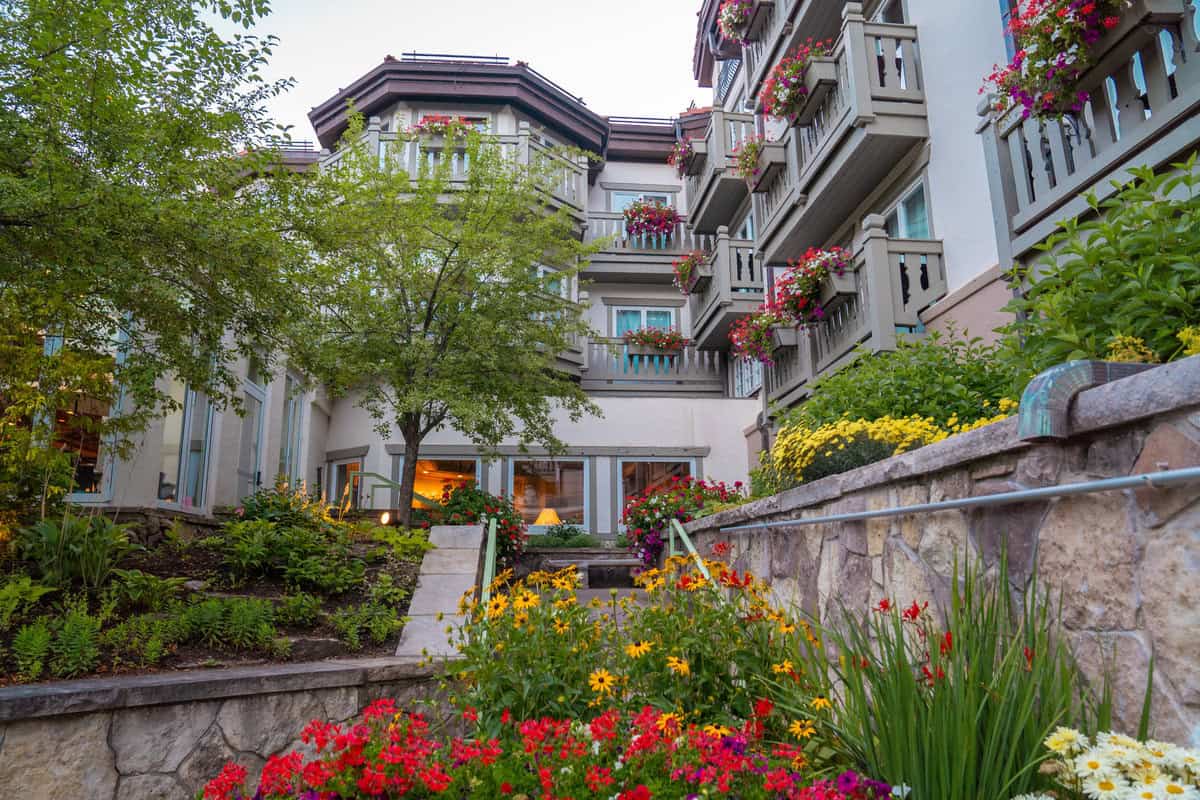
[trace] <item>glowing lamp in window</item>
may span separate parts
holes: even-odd
[[[540,526],[547,526],[559,524],[561,520],[556,510],[553,508],[542,508],[533,525]]]

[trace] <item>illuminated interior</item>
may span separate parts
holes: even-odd
[[[621,464],[623,497],[625,504],[649,490],[655,489],[668,485],[673,477],[690,477],[691,471],[690,461],[672,462],[645,462],[625,461]]]
[[[456,460],[452,459],[421,459],[417,461],[414,489],[413,507],[422,507],[421,498],[426,498],[435,503],[439,501],[445,489],[460,486],[477,480],[476,470],[477,462],[473,459]]]
[[[515,506],[528,525],[540,525],[539,520],[553,520],[555,514],[560,521],[586,526],[585,503],[584,462],[567,460],[519,460],[513,462],[513,500]]]

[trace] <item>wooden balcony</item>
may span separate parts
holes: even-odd
[[[585,359],[581,372],[581,388],[592,394],[648,395],[665,394],[692,396],[724,396],[726,384],[725,360],[722,353],[700,350],[691,344],[674,354],[655,353],[648,354],[629,347],[620,339],[592,339],[584,348]]]
[[[758,247],[768,263],[778,261],[824,243],[894,168],[898,160],[928,137],[929,131],[915,26],[865,22],[858,3],[846,3],[841,33],[832,50],[834,85],[805,115],[811,123],[790,128],[784,138],[785,166],[754,195],[755,217],[759,225]]]
[[[918,314],[946,293],[946,281],[941,241],[888,239],[883,216],[871,215],[864,224],[864,238],[854,260],[854,293],[834,296],[825,306],[826,317],[817,324],[801,328],[796,346],[777,349],[774,354],[775,364],[764,367],[764,384],[768,404],[786,407],[807,396],[815,379],[842,366],[850,359],[856,346],[864,344],[874,350],[893,350],[898,338],[915,335],[922,328]]]
[[[730,239],[727,228],[722,227],[719,232],[705,272],[711,272],[711,278],[703,290],[695,291],[689,296],[689,306],[692,325],[692,338],[700,349],[727,351],[730,346],[727,333],[735,320],[755,310],[763,301],[763,275],[755,260],[755,247],[752,241]]]
[[[757,20],[761,32],[742,47],[742,59],[744,63],[749,97],[757,97],[766,78],[776,63],[796,46],[810,38],[819,41],[836,37],[844,7],[850,5],[841,0],[775,0],[774,4],[759,9],[756,2]]]
[[[755,135],[754,115],[713,110],[704,139],[704,154],[696,157],[705,159],[695,175],[687,175],[686,186],[692,228],[701,233],[714,233],[718,227],[730,224],[734,215],[745,200],[748,190],[745,181],[733,172],[733,154],[743,141]]]
[[[533,137],[528,123],[521,122],[516,135],[489,135],[487,139],[501,149],[503,154],[521,164],[549,164],[553,180],[549,198],[552,205],[564,207],[578,220],[584,221],[587,202],[587,161],[585,157],[567,157],[543,145]],[[397,166],[412,175],[417,173],[423,162],[431,166],[444,159],[450,159],[450,178],[452,185],[464,185],[470,168],[468,155],[461,146],[447,150],[445,137],[427,136],[414,138],[403,133],[382,130],[379,118],[372,116],[363,135],[368,144],[369,152],[379,157],[381,163],[393,158]],[[335,167],[342,158],[342,151],[324,154],[320,163],[322,169]]]
[[[982,135],[1002,266],[1032,256],[1031,249],[1053,231],[1056,221],[1079,214],[1087,208],[1078,195],[1095,190],[1102,197],[1112,192],[1111,180],[1127,181],[1130,166],[1143,165],[1160,168],[1183,158],[1200,143],[1200,128],[1196,116],[1200,103],[1200,13],[1188,0],[1136,0],[1122,12],[1122,22],[1094,45],[1094,67],[1082,76],[1077,87],[1091,96],[1082,112],[1055,120],[1022,119],[1019,109],[997,116],[986,101],[980,105],[982,120],[977,130]]]
[[[604,212],[588,211],[584,237],[587,242],[605,239],[608,243],[603,250],[593,256],[582,272],[583,277],[594,282],[605,283],[647,283],[670,284],[674,277],[672,262],[682,254],[697,250],[710,251],[714,237],[693,232],[683,216],[673,231],[665,236],[631,236],[626,232],[623,216],[620,212]]]

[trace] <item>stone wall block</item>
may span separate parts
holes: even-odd
[[[851,608],[857,609],[866,607],[870,596],[871,586],[871,559],[866,556],[850,552],[844,552],[843,558],[839,567],[837,580],[839,587],[837,594],[837,600]]]
[[[936,574],[949,578],[953,573],[956,561],[961,566],[978,556],[978,552],[970,539],[967,516],[963,511],[949,510],[925,515],[920,539],[916,549],[923,560]]]
[[[1047,500],[973,508],[969,513],[969,524],[974,544],[987,564],[997,564],[1002,549],[1007,548],[1010,579],[1017,585],[1023,585],[1031,575],[1037,546],[1038,530],[1050,504]],[[972,496],[987,495],[1019,490],[1021,486],[1008,481],[986,481],[973,486]]]
[[[1017,467],[1018,457],[1014,453],[1001,456],[995,456],[970,465],[968,473],[972,481],[979,481],[1003,477],[1011,475]]]
[[[1191,438],[1182,427],[1160,422],[1151,432],[1132,470],[1132,474],[1144,474],[1169,469],[1177,469],[1200,466],[1200,443]],[[1162,524],[1198,499],[1195,483],[1167,489],[1143,488],[1135,490],[1135,497],[1147,525],[1151,527]]]
[[[358,687],[343,687],[324,691],[320,696],[324,711],[322,718],[329,721],[342,722],[356,716],[361,709]]]
[[[1124,476],[1130,473],[1144,444],[1145,435],[1140,429],[1134,429],[1119,435],[1098,437],[1087,445],[1084,470],[1089,478],[1104,478]]]
[[[152,773],[143,775],[123,776],[118,784],[114,800],[180,800],[191,796],[177,780],[173,774]]]
[[[898,533],[911,548],[917,548],[921,535],[922,515],[918,513],[901,515],[895,518],[895,523],[892,529],[893,534]],[[901,486],[897,492],[897,506],[909,507],[934,501],[931,498],[931,486],[925,483]],[[966,492],[966,483],[965,478],[962,482],[964,496]],[[882,550],[877,555],[882,555]]]
[[[315,718],[325,719],[325,707],[317,693],[276,693],[227,700],[222,705],[216,719],[229,746],[238,751],[256,753],[265,757],[281,751],[303,726]]]
[[[925,569],[917,555],[902,542],[892,538],[888,543],[883,559],[884,580],[883,585],[883,595],[900,606],[906,606],[915,601],[921,603],[935,600],[934,592]]]
[[[1039,547],[1039,571],[1042,582],[1062,591],[1064,624],[1073,629],[1128,630],[1136,628],[1138,600],[1136,573],[1139,550],[1137,539],[1130,530],[1128,500],[1125,494],[1112,492],[1061,498],[1055,501],[1042,526]]]
[[[194,750],[202,736],[212,724],[220,707],[220,701],[151,706],[122,710],[116,713],[113,721],[111,742],[119,772],[124,775],[156,772],[161,773],[175,771],[187,755]]]
[[[1015,479],[1017,483],[1027,487],[1042,487],[1056,484],[1065,460],[1063,447],[1055,445],[1041,445],[1030,449],[1022,455],[1017,465]]]
[[[829,608],[829,600],[839,592],[840,585],[837,579],[837,573],[841,558],[841,548],[836,539],[825,539],[822,546],[818,576],[818,608],[820,620],[826,619]]]
[[[176,774],[185,791],[191,796],[203,789],[204,785],[221,771],[224,765],[230,761],[236,761],[247,769],[250,777],[249,783],[255,786],[265,760],[253,753],[237,753],[226,742],[219,726],[213,723],[201,736],[195,747],[181,763]]]
[[[1196,599],[1200,588],[1200,506],[1174,519],[1165,526],[1146,534],[1145,555],[1140,571],[1143,625],[1152,639],[1158,665],[1169,674],[1182,702],[1200,712],[1200,602]]]
[[[98,713],[26,720],[8,724],[0,756],[0,797],[34,800],[110,800],[114,794],[118,779],[113,753],[108,744],[112,714]]]
[[[862,520],[839,523],[840,528],[839,539],[844,550],[857,555],[864,556],[868,555],[867,536],[867,522]]]

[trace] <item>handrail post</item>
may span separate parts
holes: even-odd
[[[674,537],[676,533],[683,542],[690,555],[695,562],[698,570],[705,579],[711,582],[711,574],[680,523],[677,519],[672,519],[670,525],[672,536],[672,550],[673,548]]]
[[[871,330],[871,348],[875,351],[896,349],[895,292],[899,291],[898,276],[893,276],[887,244],[888,238],[884,219],[881,215],[873,214],[866,217],[863,223],[864,237],[863,251],[865,262],[859,277],[866,280],[869,300],[868,316]]]
[[[488,523],[483,576],[481,582],[481,603],[486,607],[491,598],[491,585],[496,575],[497,523],[497,518],[491,517]]]

